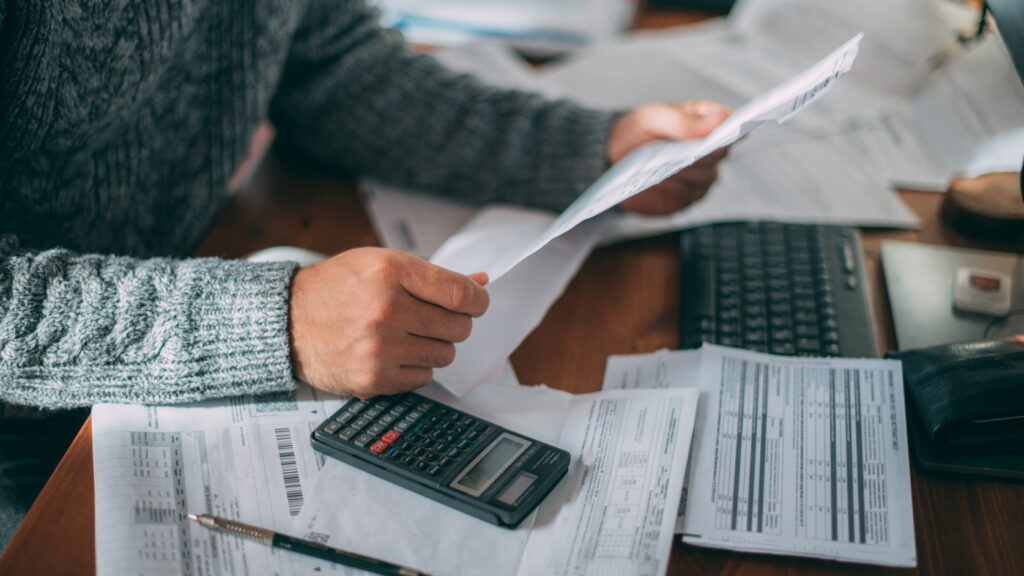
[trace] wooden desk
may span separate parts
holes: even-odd
[[[608,354],[640,353],[676,347],[679,280],[675,239],[669,235],[600,249],[593,254],[542,323],[512,356],[517,375],[524,384],[544,383],[578,393],[599,390]],[[333,254],[353,247],[378,244],[351,182],[298,165],[274,149],[226,211],[201,248],[198,255],[236,257],[273,245],[293,245]],[[982,574],[1024,574],[1024,486],[1012,483],[925,475],[911,468],[919,573]],[[94,504],[91,429],[86,423],[0,560],[0,575],[87,574],[95,573]],[[700,549],[675,543],[669,574],[821,574],[911,573],[905,571],[791,558],[779,558]],[[903,197],[924,222],[921,231],[866,231],[863,237],[882,344],[891,349],[894,342],[881,273],[878,244],[886,238],[959,246],[1008,249],[972,242],[947,229],[938,218],[941,194],[903,192]],[[643,16],[639,27],[661,27],[696,20],[701,16],[652,14]]]

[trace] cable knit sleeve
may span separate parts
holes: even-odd
[[[334,2],[314,1],[295,34],[280,85],[271,103],[270,116],[280,137],[312,157],[335,168],[397,184],[408,185],[476,202],[515,201],[561,210],[604,171],[607,139],[614,114],[583,108],[567,101],[549,101],[537,95],[488,87],[469,77],[451,72],[429,56],[412,52],[397,33],[380,29],[374,12],[360,0]]]
[[[60,248],[41,252],[17,251],[13,236],[0,236],[0,402],[60,408],[107,402],[175,403],[223,396],[284,390],[292,387],[288,325],[288,292],[295,265],[290,263],[261,264],[213,259],[171,260],[73,254]]]

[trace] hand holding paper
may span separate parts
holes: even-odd
[[[612,128],[608,146],[608,158],[613,165],[633,150],[650,142],[662,139],[675,140],[688,140],[705,137],[728,117],[731,110],[715,102],[700,100],[692,100],[676,103],[655,103],[642,106],[620,118]],[[699,200],[706,194],[717,177],[719,163],[727,153],[723,147],[662,182],[620,203],[621,208],[643,214],[652,215],[669,214],[685,208]]]
[[[732,144],[758,126],[770,121],[783,122],[815,100],[839,78],[849,71],[856,56],[862,35],[858,34],[827,57],[780,85],[740,107],[705,138],[678,142],[660,142],[648,144],[633,151],[601,176],[539,236],[508,246],[486,271],[492,281],[497,280],[520,262],[572,228],[676,174],[714,151]]]

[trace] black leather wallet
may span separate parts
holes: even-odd
[[[1024,474],[1024,337],[1020,338],[953,344],[893,353],[886,355],[902,361],[910,420],[911,438],[919,461],[924,467],[1018,477]]]

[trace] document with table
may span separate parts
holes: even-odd
[[[687,485],[676,528],[685,542],[700,546],[765,553],[805,556],[892,566],[914,567],[916,561],[902,374],[899,361],[868,359],[824,359],[780,357],[705,344],[699,351],[663,351],[645,355],[610,357],[606,371],[603,389],[692,388],[701,392]]]
[[[262,545],[206,531],[187,521],[187,514],[201,512],[240,520],[286,533],[309,498],[309,487],[325,460],[313,450],[308,437],[313,428],[342,405],[342,400],[301,384],[296,391],[257,397],[242,397],[187,406],[96,405],[92,410],[93,448],[96,500],[96,544],[97,572],[103,574],[250,574],[255,566],[264,566],[279,574],[291,573],[295,557]]]

